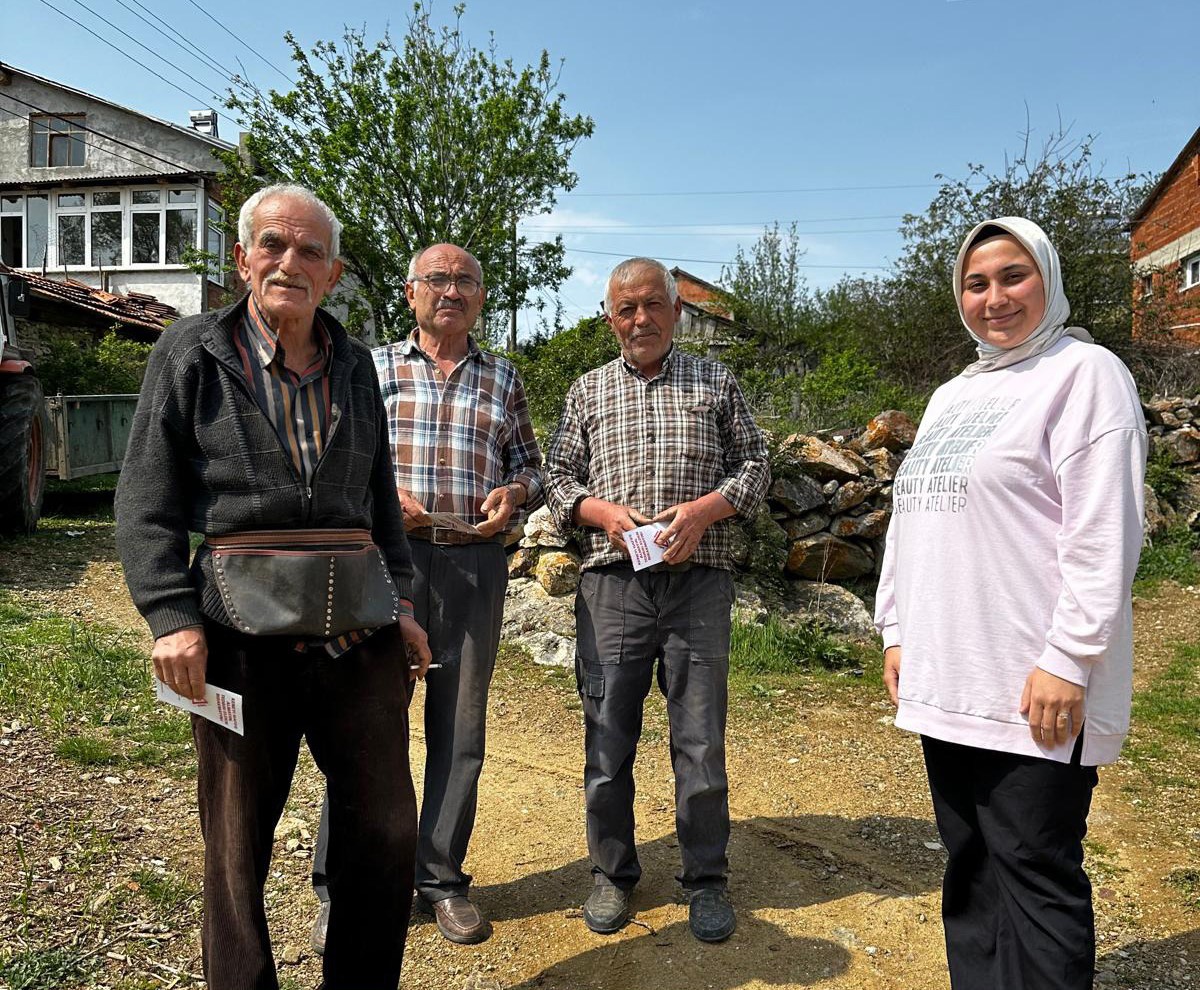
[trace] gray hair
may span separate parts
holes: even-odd
[[[421,248],[415,251],[410,260],[407,275],[409,282],[417,276],[419,263],[424,254],[435,247],[444,246],[456,247],[469,257],[474,264],[479,274],[480,281],[483,282],[483,268],[477,258],[465,249],[448,242],[442,242]]]
[[[330,246],[330,260],[337,258],[340,253],[340,238],[343,227],[330,207],[306,187],[291,183],[278,183],[263,188],[251,195],[242,205],[238,221],[238,239],[244,249],[249,250],[253,245],[253,214],[260,204],[269,199],[278,198],[289,198],[299,200],[312,207],[322,214],[331,227]]]
[[[639,256],[630,258],[618,264],[611,272],[607,283],[604,300],[605,312],[611,314],[614,285],[620,287],[629,283],[639,274],[649,269],[660,274],[671,305],[674,306],[678,293],[676,282],[670,271],[660,262],[652,258]]]

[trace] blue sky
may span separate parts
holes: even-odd
[[[1196,0],[831,0],[827,2],[655,2],[651,0],[469,0],[463,33],[482,46],[492,31],[500,54],[524,65],[545,49],[565,62],[560,82],[570,109],[595,118],[595,136],[578,147],[573,162],[581,181],[550,215],[524,220],[529,238],[564,233],[575,273],[560,293],[568,321],[595,311],[606,272],[619,258],[596,252],[654,255],[715,282],[739,243],[749,247],[768,222],[799,220],[810,284],[829,285],[843,273],[880,271],[900,254],[899,217],[927,206],[941,173],[960,177],[970,161],[997,168],[1020,145],[1027,118],[1039,144],[1063,120],[1077,137],[1096,135],[1095,150],[1107,173],[1162,171],[1200,124],[1200,80],[1196,68]],[[105,37],[195,95],[207,95],[184,71],[221,93],[221,78],[147,27],[146,7],[219,62],[243,67],[262,86],[286,85],[284,79],[205,16],[205,10],[277,66],[289,68],[282,34],[289,29],[304,43],[340,36],[343,25],[365,26],[369,37],[404,27],[408,4],[355,0],[262,4],[216,0],[27,0],[20,17],[5,17],[0,60],[180,123],[198,104],[98,40]],[[170,60],[165,66],[96,17],[101,15]],[[435,20],[451,17],[451,2],[433,0]],[[233,137],[234,126],[222,120],[222,136]],[[522,334],[533,324],[529,313],[522,315]]]

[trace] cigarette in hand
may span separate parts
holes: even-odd
[[[441,669],[444,665],[440,663],[430,663],[426,669],[428,670],[437,669]],[[410,664],[410,670],[418,670],[421,666],[418,664]]]

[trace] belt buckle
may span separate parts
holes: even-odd
[[[449,535],[455,532],[452,527],[439,526],[435,525],[431,527],[431,535],[430,542],[434,545],[442,545],[444,546],[453,545]],[[448,534],[447,538],[443,539],[439,538],[439,533]]]

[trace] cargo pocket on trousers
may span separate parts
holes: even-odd
[[[575,660],[577,690],[581,698],[587,698],[600,699],[604,697],[604,681],[603,672],[596,663],[587,661],[577,654]]]

